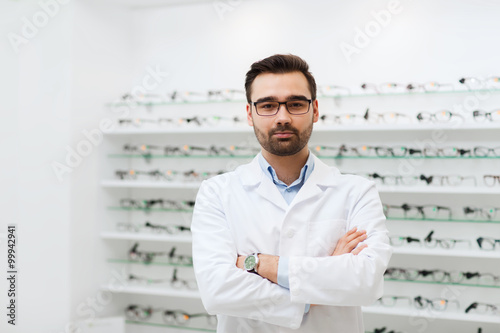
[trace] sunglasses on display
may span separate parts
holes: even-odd
[[[155,258],[159,256],[166,256],[168,260],[168,263],[172,264],[187,265],[192,265],[192,257],[184,255],[178,255],[174,252],[176,252],[176,247],[172,247],[172,249],[168,252],[154,252],[148,251],[150,252],[139,251],[138,248],[139,244],[135,243],[129,251],[128,254],[129,259],[133,261],[140,261],[147,264],[152,263]]]
[[[217,319],[215,315],[211,315],[204,313],[190,314],[184,311],[180,310],[158,309],[154,309],[151,307],[143,307],[135,304],[133,305],[129,305],[125,310],[126,317],[131,320],[138,320],[143,321],[148,320],[152,317],[154,313],[160,312],[162,316],[162,319],[166,324],[183,326],[188,324],[194,318],[201,318],[205,317],[208,325],[213,326],[217,326]]]
[[[190,228],[182,225],[161,225],[153,224],[149,222],[145,222],[144,224],[118,223],[116,227],[118,231],[123,232],[140,232],[145,229],[153,233],[157,233],[159,234],[163,233],[172,234],[177,234],[185,232],[190,232],[191,230]]]

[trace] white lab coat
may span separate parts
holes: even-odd
[[[203,303],[208,313],[218,315],[218,332],[231,333],[303,332],[308,333],[335,332],[340,333],[364,333],[361,306],[370,305],[383,294],[383,275],[392,253],[380,199],[373,182],[354,175],[343,175],[334,167],[329,167],[316,157],[313,171],[289,206],[274,184],[263,172],[256,157],[251,163],[238,167],[235,171],[211,178],[203,182],[198,193],[192,223],[194,269]],[[257,275],[238,269],[235,265],[238,254],[247,255],[256,252],[289,257],[289,271],[290,291]],[[369,246],[358,255],[346,254],[339,256],[331,256],[338,240],[353,227],[367,231],[368,238],[363,242]],[[304,314],[306,303],[319,305],[311,307],[308,314]]]

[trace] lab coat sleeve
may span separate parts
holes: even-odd
[[[294,329],[300,326],[304,315],[305,303],[291,302],[289,290],[279,286],[255,274],[249,273],[236,267],[238,252],[223,211],[219,193],[224,190],[224,182],[216,182],[209,180],[203,182],[198,193],[194,210],[191,228],[193,239],[193,265],[202,301],[208,313],[253,319],[259,321]]]
[[[392,254],[392,248],[389,244],[388,230],[385,225],[385,218],[380,198],[373,182],[369,181],[358,184],[361,190],[357,192],[357,199],[353,201],[348,219],[347,231],[357,226],[358,230],[366,230],[368,238],[363,242],[368,246],[357,255],[345,254],[338,256],[312,257],[291,256],[289,264],[289,274],[290,290],[292,302],[341,306],[364,306],[373,304],[383,293],[383,276]]]

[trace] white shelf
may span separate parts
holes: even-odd
[[[381,193],[418,193],[441,194],[500,194],[500,186],[491,187],[479,186],[475,187],[471,186],[408,186],[389,186],[377,185],[377,190]]]
[[[117,287],[113,285],[103,285],[100,290],[105,290],[110,291],[114,293],[135,294],[147,295],[164,296],[196,299],[200,299],[200,295],[198,291],[188,290],[177,290],[169,288],[158,288],[141,286],[129,285],[121,287]]]
[[[198,189],[201,183],[197,182],[178,182],[156,181],[134,181],[112,180],[103,180],[100,185],[104,188],[142,188],[147,189],[151,188],[170,189]]]
[[[431,311],[427,309],[420,310],[415,308],[399,308],[395,307],[391,308],[385,308],[381,306],[362,307],[362,312],[368,314],[402,316],[416,318],[424,318],[460,321],[484,323],[500,323],[500,316],[490,315],[466,314],[463,309],[459,312],[449,312],[445,311],[441,312],[437,311]]]
[[[348,125],[323,125],[320,123],[315,123],[314,132],[347,132],[370,131],[420,131],[443,130],[452,130],[456,131],[469,130],[475,130],[479,131],[490,130],[500,130],[500,124],[494,123],[474,123],[469,122],[459,125],[433,124],[420,124],[416,123],[410,124],[370,124]],[[188,133],[193,134],[197,133],[201,134],[220,133],[237,133],[248,134],[254,132],[251,126],[237,126],[229,127],[223,126],[215,127],[190,127],[168,128],[149,127],[139,128],[120,128],[117,124],[115,129],[102,132],[106,135],[126,135],[141,134],[145,135],[150,134],[175,134]]]
[[[412,247],[394,247],[393,245],[394,254],[417,255],[440,256],[460,257],[477,258],[496,259],[500,259],[500,251],[490,251],[472,250],[450,249],[433,248],[431,249],[423,247],[422,248]]]
[[[105,232],[101,232],[100,236],[104,239],[115,240],[126,240],[149,241],[156,241],[182,243],[192,243],[192,235],[168,235],[164,234],[142,233],[120,232],[107,231]]]

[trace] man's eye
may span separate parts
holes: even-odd
[[[274,106],[274,104],[270,103],[264,103],[266,104],[262,104],[261,107],[261,108],[266,109],[272,109]]]

